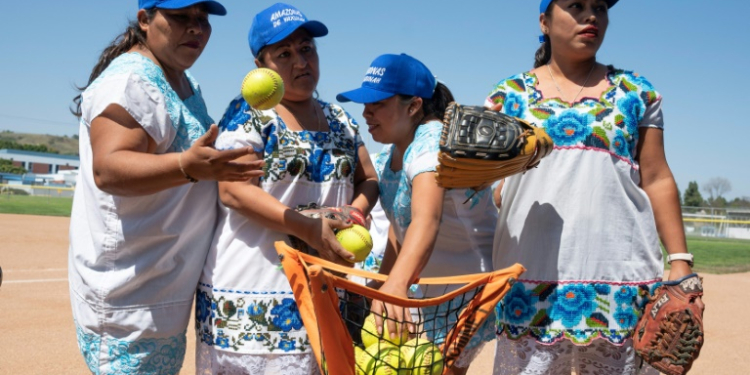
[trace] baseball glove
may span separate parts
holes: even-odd
[[[445,188],[473,188],[489,186],[493,182],[518,173],[522,173],[537,166],[543,157],[547,156],[553,149],[553,141],[542,128],[535,127],[521,119],[479,106],[463,106],[452,102],[446,110],[443,122],[443,131],[441,136],[436,177],[438,185]]]
[[[696,299],[702,296],[703,292],[701,278],[696,274],[691,274],[679,280],[665,282],[656,289],[646,306],[643,315],[636,326],[634,338],[634,348],[643,360],[663,373],[669,375],[681,375],[687,373],[698,356],[704,340],[702,317],[703,313],[703,306],[696,305]]]

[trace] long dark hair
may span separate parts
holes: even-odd
[[[455,101],[454,97],[448,87],[443,84],[438,82],[435,88],[432,98],[422,98],[423,104],[422,103],[423,118],[434,116],[441,120],[443,119],[447,107],[449,103]],[[399,95],[400,100],[405,103],[411,101],[414,96],[403,95]]]
[[[544,40],[536,51],[535,56],[534,68],[537,68],[541,66],[545,65],[550,61],[551,57],[551,44],[549,36],[546,34],[543,35]],[[549,6],[544,14],[546,19],[551,19],[552,13],[552,6]]]
[[[138,21],[130,21],[125,31],[114,39],[102,52],[97,63],[94,67],[91,73],[87,84],[83,87],[75,86],[79,93],[73,100],[74,107],[70,111],[78,118],[82,115],[81,111],[82,93],[110,64],[115,58],[125,53],[137,45],[145,45],[146,41],[146,34],[140,27]],[[156,12],[156,8],[146,9],[146,13],[149,20],[152,20]]]

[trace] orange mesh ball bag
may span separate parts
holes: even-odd
[[[323,374],[341,375],[378,374],[444,374],[452,366],[472,337],[494,310],[497,304],[525,269],[519,264],[498,271],[461,276],[419,279],[412,288],[418,291],[408,298],[396,297],[348,279],[353,276],[373,282],[384,282],[388,276],[338,265],[298,251],[278,241],[275,246],[294,295],[314,353]],[[370,305],[373,300],[381,301],[403,307],[411,318],[411,322],[394,322],[399,325],[407,324],[412,328],[407,336],[391,341],[387,335],[382,336],[366,318],[370,313]],[[384,315],[383,332],[388,320],[395,320]]]

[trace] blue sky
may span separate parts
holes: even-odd
[[[611,10],[608,34],[598,57],[599,61],[641,73],[651,81],[664,98],[666,153],[679,187],[684,190],[690,180],[702,184],[714,177],[728,178],[733,187],[726,197],[750,197],[750,155],[748,151],[750,132],[744,113],[750,103],[750,32],[747,23],[750,1],[728,0],[717,2],[690,0],[622,0]],[[407,53],[423,61],[453,92],[459,102],[468,105],[481,104],[495,82],[530,68],[538,42],[538,0],[451,1],[435,0],[332,1],[320,0],[291,2],[310,18],[324,22],[331,32],[318,40],[321,68],[319,91],[322,100],[334,101],[336,93],[357,87],[371,61],[382,53]],[[85,84],[101,50],[136,16],[137,0],[31,0],[24,2],[4,2],[0,27],[2,57],[0,61],[0,130],[73,136],[78,131],[77,120],[67,112],[77,85]],[[247,43],[247,33],[253,16],[274,1],[222,0],[230,12],[226,17],[212,17],[213,33],[209,46],[190,72],[200,81],[210,114],[218,121],[229,101],[238,93],[242,77],[255,66]],[[354,103],[343,105],[360,123],[362,107]],[[373,142],[365,130],[363,135],[370,151],[378,151],[381,146]]]

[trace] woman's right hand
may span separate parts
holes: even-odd
[[[325,218],[309,218],[309,227],[306,228],[305,234],[300,238],[311,247],[319,252],[320,257],[329,261],[339,264],[350,266],[354,263],[354,255],[350,252],[344,249],[336,237],[334,230],[344,229],[349,227],[353,224],[338,220]]]
[[[179,164],[185,174],[197,180],[236,181],[246,181],[263,175],[264,160],[260,160],[241,162],[234,161],[244,156],[256,153],[251,146],[238,149],[220,151],[215,149],[213,145],[219,133],[217,126],[213,123],[206,133],[202,136],[187,150],[180,155]]]

